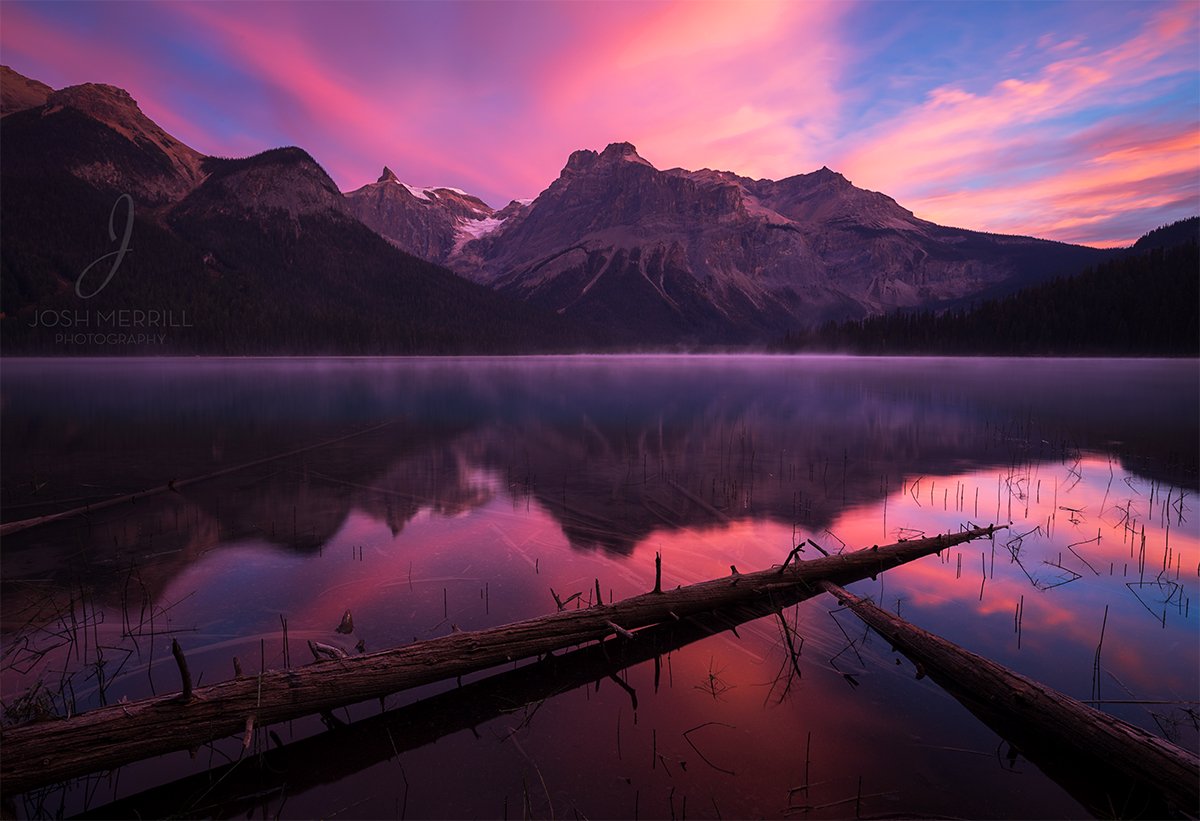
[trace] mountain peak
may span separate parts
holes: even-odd
[[[620,160],[637,163],[651,167],[652,165],[638,154],[636,148],[632,143],[626,142],[616,142],[608,145],[600,155],[601,159],[606,159],[611,161]]]
[[[581,171],[585,170],[595,163],[599,156],[595,151],[587,149],[573,151],[564,167],[564,172],[571,171]]]
[[[5,65],[0,67],[0,116],[44,104],[53,90],[50,86],[25,76]]]
[[[140,201],[157,205],[178,200],[203,180],[202,155],[165,131],[145,114],[127,90],[107,84],[87,83],[49,92],[37,110],[45,126],[32,129],[68,135],[59,145],[46,147],[48,154],[58,156],[57,162],[78,178],[103,189],[116,188]],[[95,153],[86,145],[99,139],[106,145],[102,161],[80,162],[77,158]],[[120,138],[115,140],[99,136],[109,132]],[[6,82],[11,76],[5,71]]]
[[[256,215],[261,220],[273,219],[276,212],[284,212],[295,225],[300,216],[319,214],[346,214],[348,210],[340,191],[324,169],[307,151],[295,146],[285,146],[264,151],[250,157],[231,159],[209,157],[203,162],[208,178],[175,209],[175,216],[184,219],[200,216],[209,217],[219,214],[239,213],[243,215]]]
[[[247,157],[231,159],[227,158],[210,157],[205,160],[206,169],[214,173],[221,172],[239,171],[251,168],[269,168],[275,166],[308,165],[320,168],[319,164],[306,150],[296,146],[283,146],[265,150]]]
[[[87,83],[63,88],[48,95],[47,103],[51,105],[73,108],[104,122],[111,124],[121,122],[134,113],[139,117],[144,117],[137,103],[126,90],[112,85],[96,83]]]
[[[833,170],[823,165],[821,168],[809,175],[811,177],[821,181],[828,181],[833,183],[850,184],[846,177],[840,173]]]
[[[587,149],[576,150],[571,154],[563,170],[563,174],[582,172],[586,171],[599,164],[606,169],[616,163],[622,161],[636,163],[653,169],[654,166],[638,154],[635,146],[628,142],[615,142],[610,144],[600,153]]]
[[[624,157],[632,155],[637,156],[636,148],[632,143],[626,142],[615,142],[608,145],[603,151],[601,156],[606,157]]]
[[[388,167],[384,165],[382,173],[377,182],[381,183],[386,182],[399,182],[398,178],[392,170]]]
[[[107,84],[88,83],[67,87],[50,93],[45,101],[49,113],[66,109],[77,111],[105,125],[135,143],[151,142],[168,155],[173,163],[188,176],[195,179],[203,156],[166,132],[142,112],[137,102],[125,89]]]

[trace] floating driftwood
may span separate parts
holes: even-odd
[[[1143,818],[1196,817],[1200,812],[1200,760],[1197,756],[1149,732],[1089,706],[915,626],[825,579],[818,583],[917,665],[918,675],[926,674],[1099,817]]]
[[[193,748],[212,740],[246,732],[255,727],[285,721],[573,646],[723,607],[758,602],[787,589],[813,589],[823,579],[846,584],[961,543],[994,534],[995,526],[914,540],[806,561],[793,561],[797,548],[780,567],[663,590],[657,577],[654,591],[607,605],[599,604],[484,630],[464,632],[358,657],[320,662],[301,669],[270,671],[192,690],[186,702],[177,695],[164,695],[133,703],[117,704],[67,719],[53,719],[7,728],[0,737],[5,754],[0,759],[0,789],[8,795],[176,750]]]

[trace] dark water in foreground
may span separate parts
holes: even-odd
[[[1009,533],[929,557],[850,588],[935,633],[1196,750],[1200,615],[1190,611],[1200,573],[1197,464],[1200,375],[1195,361],[999,360],[722,357],[601,357],[480,360],[294,360],[4,361],[0,380],[3,520],[12,521],[247,464],[242,469],[121,507],[4,539],[1,698],[10,719],[42,708],[79,710],[179,688],[169,643],[177,637],[202,685],[231,677],[235,655],[247,670],[307,662],[306,639],[373,650],[552,612],[551,592],[620,598],[652,588],[657,551],[667,587],[774,565],[806,538],[832,552],[980,523],[1013,523]],[[573,688],[551,697],[532,681],[493,694],[442,698],[349,741],[311,741],[282,774],[227,779],[196,804],[209,814],[299,817],[842,817],[849,816],[1058,817],[1087,815],[1078,803],[910,665],[826,596],[785,611],[802,642],[794,668],[777,617],[763,618],[674,650],[656,671],[649,660],[619,674],[637,698],[605,674],[582,670]],[[19,815],[73,814],[240,757],[240,738],[18,798]],[[259,731],[251,753],[312,736],[325,728],[316,717]],[[455,688],[453,682],[386,699],[388,710]],[[166,806],[141,804],[150,815],[186,810],[194,801],[175,788]],[[377,702],[337,712],[344,721],[378,714]],[[353,613],[353,636],[334,632],[345,609]]]

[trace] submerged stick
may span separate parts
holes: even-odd
[[[385,422],[353,433],[214,471],[203,475],[180,480],[170,479],[164,484],[141,491],[110,498],[102,501],[46,515],[0,524],[0,536],[8,536],[35,527],[78,516],[82,516],[114,506],[136,503],[137,500],[170,491],[178,493],[179,489],[190,485],[282,459],[343,441],[378,430],[393,423]]]
[[[181,677],[181,684],[182,690],[179,701],[186,703],[191,700],[193,692],[193,685],[189,669],[181,647],[177,639],[172,638],[172,653],[179,669]]]
[[[0,761],[0,787],[6,795],[244,732],[246,715],[254,714],[259,727],[317,713],[611,636],[610,621],[629,631],[723,607],[769,600],[772,595],[792,589],[810,590],[824,578],[845,584],[965,542],[992,535],[997,528],[990,526],[793,564],[783,576],[773,569],[712,580],[657,593],[646,593],[601,607],[561,612],[493,628],[450,635],[389,650],[282,671],[266,671],[253,679],[234,679],[197,689],[187,706],[170,695],[102,708],[68,719],[51,719],[5,729],[2,738],[4,754]]]

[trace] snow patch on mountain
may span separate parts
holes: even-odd
[[[433,201],[428,194],[429,189],[415,187],[397,180],[395,181],[405,188],[413,197],[429,202]]]
[[[495,231],[506,220],[488,217],[480,220],[468,220],[459,225],[458,230],[463,233],[475,239],[482,237]]]
[[[449,192],[458,195],[462,197],[474,199],[474,197],[461,189],[447,186],[428,186],[422,187],[411,185],[396,179],[393,181],[403,186],[411,194],[416,198],[431,202],[435,201],[438,197],[438,192]]]
[[[487,217],[479,220],[464,220],[458,223],[455,229],[456,239],[451,254],[459,254],[466,243],[483,237],[494,232],[505,222],[506,218]]]

